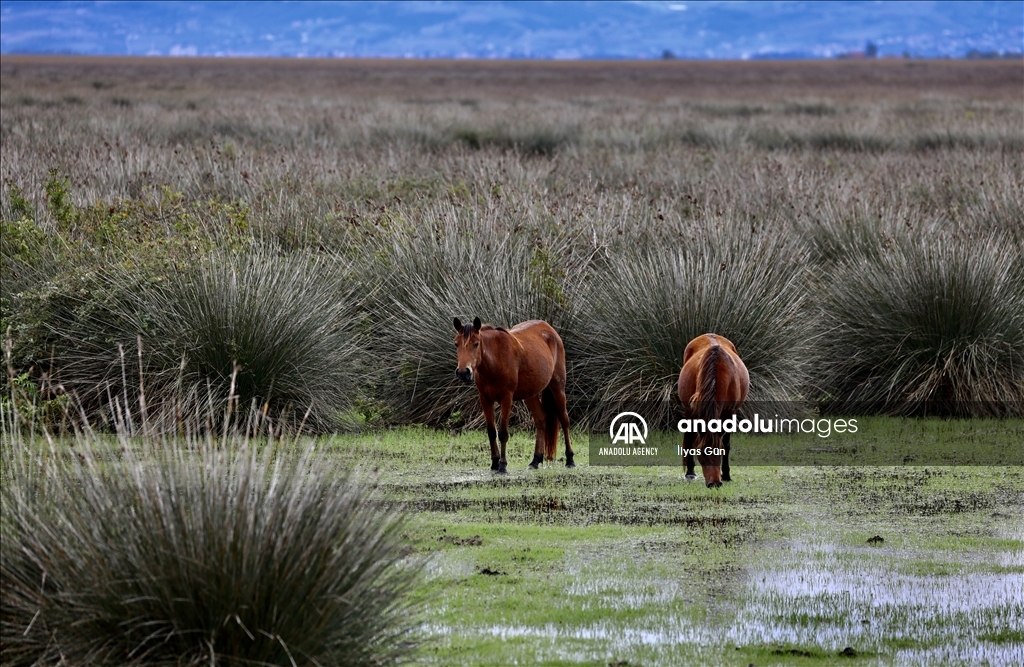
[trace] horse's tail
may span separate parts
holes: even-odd
[[[690,406],[695,417],[705,420],[716,419],[720,417],[721,409],[716,397],[717,385],[718,364],[721,357],[719,344],[716,344],[707,349],[696,377],[697,392],[692,396]]]
[[[542,406],[545,418],[545,459],[550,461],[554,460],[557,452],[559,417],[560,412],[557,406],[553,391],[550,386],[543,390],[541,396]]]

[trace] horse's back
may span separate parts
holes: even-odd
[[[739,360],[739,355],[736,346],[728,339],[723,336],[716,334],[704,334],[692,340],[687,346],[684,352],[684,365],[696,354],[717,345],[729,351],[734,358]]]
[[[743,403],[749,390],[749,373],[734,344],[725,337],[715,334],[705,334],[690,341],[684,352],[684,363],[680,373],[677,387],[680,400],[685,404],[689,404],[691,398],[697,390],[697,379],[705,357],[713,348],[718,347],[723,354],[719,354],[719,361],[716,368],[716,400],[722,402]]]
[[[525,344],[528,341],[536,341],[541,342],[551,349],[563,349],[562,341],[556,330],[548,323],[542,320],[530,320],[515,325],[510,331],[520,342]]]
[[[548,323],[542,320],[530,320],[518,324],[511,328],[510,332],[520,344],[521,348],[519,374],[519,386],[516,392],[516,396],[534,395],[546,387],[554,378],[564,384],[565,372],[564,345],[557,331]]]
[[[534,333],[538,332],[549,331],[553,333],[557,336],[557,333],[551,325],[545,321],[536,319],[532,320],[528,320],[515,325],[509,331],[513,333],[528,332]]]

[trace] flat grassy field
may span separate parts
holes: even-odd
[[[480,430],[451,434],[425,429],[404,429],[375,435],[337,436],[327,445],[376,472],[382,499],[403,504],[416,516],[410,535],[417,553],[427,558],[426,584],[418,594],[425,606],[422,663],[444,665],[567,664],[636,665],[1019,664],[1024,657],[1024,530],[1024,467],[734,467],[733,482],[716,491],[683,480],[681,468],[600,468],[587,465],[586,434],[577,434],[577,469],[556,462],[531,471],[532,433],[513,433],[507,478],[487,471],[486,438]],[[870,418],[866,427],[895,441],[943,422]]]

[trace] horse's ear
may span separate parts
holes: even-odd
[[[453,321],[454,327],[457,332],[461,333],[463,329],[463,326],[461,320],[457,317],[455,317]]]
[[[473,327],[474,331],[478,331],[481,329],[482,323],[479,317],[475,317],[473,323]]]

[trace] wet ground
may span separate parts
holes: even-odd
[[[417,429],[338,439],[333,446],[358,458],[368,472],[374,468],[384,501],[405,504],[415,515],[408,534],[426,565],[423,601],[423,664],[762,665],[783,664],[1024,665],[1024,468],[901,467],[897,468],[735,467],[732,482],[719,491],[683,481],[681,471],[673,468],[594,468],[581,453],[573,471],[556,462],[531,471],[532,438],[517,433],[510,444],[509,476],[492,475],[482,433],[449,434]]]

